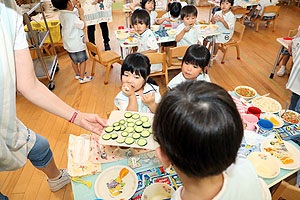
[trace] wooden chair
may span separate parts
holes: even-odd
[[[100,50],[95,45],[90,42],[87,42],[86,44],[90,58],[94,59],[93,60],[91,77],[92,76],[94,76],[95,72],[95,68],[96,62],[97,62],[106,67],[106,72],[105,77],[104,84],[107,84],[108,82],[109,73],[110,69],[112,66],[112,64],[117,63],[122,64],[122,60],[120,58],[121,56],[116,53],[112,51],[108,51],[100,52]]]
[[[288,37],[292,37],[296,35],[298,31],[297,29],[292,29],[294,30],[289,30]],[[283,59],[283,55],[282,54],[279,60],[278,59],[277,65],[279,65],[279,64],[282,60]]]
[[[253,19],[251,23],[251,27],[253,27],[254,22],[256,22],[256,32],[258,32],[259,27],[259,23],[262,21],[268,22],[267,29],[269,26],[270,22],[274,21],[273,22],[273,33],[275,30],[275,26],[279,12],[280,6],[267,6],[266,8],[265,6],[263,12],[261,16],[257,15],[260,13],[258,11],[257,14]],[[270,19],[265,19],[264,14],[266,14],[267,13],[275,13],[275,14],[274,18]]]
[[[161,77],[165,76],[165,83],[167,87],[168,81],[168,73],[166,61],[166,53],[147,53],[149,54],[145,54],[149,59],[151,64],[157,64],[161,63],[162,65],[162,69],[161,71],[153,72],[149,75],[152,76],[150,77],[157,76],[161,75]]]
[[[224,64],[224,62],[227,51],[228,48],[233,46],[236,47],[237,53],[237,59],[240,59],[240,53],[239,44],[241,41],[244,33],[245,27],[246,26],[240,23],[241,22],[236,22],[235,24],[234,33],[232,37],[229,42],[225,43],[226,44],[221,44],[220,49],[223,53],[223,57],[221,63]]]
[[[189,46],[177,46],[179,47],[170,48],[169,52],[168,53],[168,66],[167,70],[180,69],[181,69],[182,61],[183,60],[179,60],[178,57],[182,57],[186,54],[185,53]]]
[[[300,188],[299,188],[295,186],[291,185],[288,183],[284,181],[282,181],[278,188],[276,190],[273,194],[272,196],[272,200],[284,199],[287,200],[294,200],[299,199],[300,195]]]
[[[244,15],[240,18],[235,19],[237,20],[235,21],[240,22],[243,24],[244,24],[244,20],[246,16],[247,10],[247,8],[242,8],[244,7],[236,6],[238,7],[234,7],[232,10],[233,14],[236,15],[242,15],[240,14]]]
[[[157,14],[157,18],[160,18],[167,12],[162,10],[158,10],[156,11],[158,15]]]

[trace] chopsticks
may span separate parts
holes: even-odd
[[[253,98],[249,100],[245,101],[245,103],[248,103],[254,100],[260,99],[260,98],[269,96],[271,94],[269,93],[266,94],[258,97]]]

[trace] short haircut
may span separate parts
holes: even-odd
[[[240,147],[243,135],[243,126],[241,118],[236,106],[228,92],[219,86],[215,84],[203,81],[185,81],[166,93],[159,104],[154,117],[153,130],[154,137],[159,144],[162,150],[170,160],[172,164],[189,177],[194,178],[202,178],[220,174],[230,166],[235,161],[239,147]]]
[[[182,21],[184,18],[185,17],[196,16],[197,18],[197,10],[195,6],[191,5],[188,5],[184,6],[181,10],[180,14]]]
[[[145,5],[148,1],[149,2],[153,1],[154,5],[153,11],[154,9],[155,11],[156,4],[155,0],[142,0],[141,3],[141,8],[145,9]]]
[[[187,50],[183,58],[182,63],[191,64],[198,66],[204,71],[204,68],[208,65],[210,57],[210,53],[208,49],[205,46],[197,44],[192,44]]]
[[[169,10],[171,16],[175,18],[176,18],[180,15],[181,9],[182,8],[181,3],[177,2],[172,2],[174,3],[171,3],[168,10]]]
[[[234,4],[234,0],[221,0],[220,3],[221,6],[222,2],[229,2],[231,5],[232,7]]]
[[[52,3],[54,7],[60,10],[64,10],[68,7],[67,6],[69,0],[51,0]]]
[[[148,12],[144,9],[136,9],[133,13],[131,17],[131,21],[132,25],[139,24],[137,23],[141,24],[145,23],[148,28],[150,25],[150,16]]]

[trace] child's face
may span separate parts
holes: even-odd
[[[143,32],[147,29],[147,25],[144,23],[136,23],[138,24],[134,24],[133,27],[136,32],[140,35],[143,33],[145,33]]]
[[[182,66],[182,73],[185,79],[190,80],[196,80],[200,73],[203,73],[202,69],[198,66],[191,64],[187,63],[183,63]]]
[[[133,91],[137,91],[139,90],[143,87],[145,83],[145,79],[140,75],[135,73],[136,72],[132,73],[129,71],[125,71],[123,75],[122,76],[122,82],[123,86],[124,84],[128,86],[131,86],[131,89],[135,90]]]
[[[145,9],[149,12],[151,12],[154,8],[154,2],[152,1],[147,1],[145,5]]]
[[[183,20],[184,25],[187,26],[191,26],[195,24],[197,17],[192,15],[188,16],[185,16]]]
[[[231,6],[231,5],[232,4],[227,1],[223,2],[221,4],[221,10],[226,13],[230,10]]]

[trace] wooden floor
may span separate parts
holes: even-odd
[[[227,90],[232,90],[239,85],[247,85],[256,89],[259,94],[271,93],[271,97],[277,99],[284,107],[286,100],[289,100],[290,91],[286,90],[285,86],[288,79],[287,75],[280,78],[275,75],[273,81],[268,78],[274,63],[280,45],[274,40],[278,37],[285,37],[290,29],[295,29],[299,26],[300,18],[300,8],[294,7],[281,7],[275,34],[270,27],[267,30],[261,22],[259,32],[255,32],[253,28],[246,27],[245,33],[241,46],[241,60],[236,60],[236,52],[234,48],[230,49],[224,64],[220,64],[222,53],[219,52],[217,60],[209,71],[212,82],[216,83],[222,86]],[[113,99],[120,90],[120,65],[116,64],[110,74],[108,86],[103,84],[105,72],[105,68],[97,64],[96,75],[92,82],[81,85],[74,78],[74,74],[71,67],[70,60],[67,54],[61,53],[59,57],[60,70],[55,76],[56,89],[52,91],[67,103],[83,112],[90,112],[97,113],[102,117],[106,118],[106,112],[110,111],[114,108]],[[46,137],[49,141],[54,154],[55,161],[60,168],[67,168],[67,147],[69,134],[79,135],[88,132],[73,125],[36,107],[26,100],[21,95],[17,95],[17,110],[18,116],[24,124],[36,132]],[[1,186],[0,191],[9,196],[10,200],[22,200],[73,199],[72,189],[70,184],[61,190],[55,193],[50,192],[45,175],[33,167],[31,163],[29,162],[22,168],[13,172],[0,172],[0,182]],[[125,25],[125,18],[122,12],[116,10],[113,14],[113,23],[109,23],[111,46],[114,51],[120,53],[118,44],[113,34],[118,25]],[[208,8],[200,7],[198,18],[207,20],[208,16]],[[101,32],[97,26],[96,41],[100,49],[103,50]],[[166,89],[159,78],[155,80],[160,83],[161,93],[165,93]],[[172,78],[180,71],[172,71],[169,78]],[[90,70],[91,64],[91,60],[88,63],[88,70]],[[290,69],[290,61],[287,67]],[[41,80],[45,83],[48,81]]]

